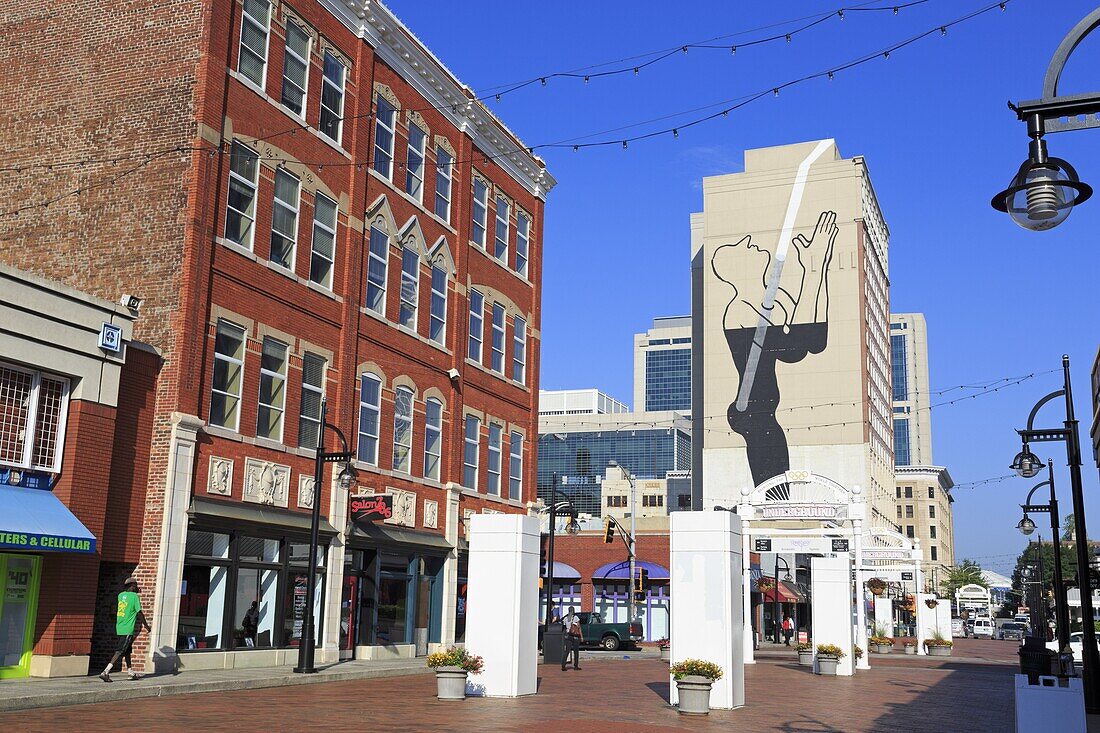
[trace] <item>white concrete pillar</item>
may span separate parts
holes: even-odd
[[[886,630],[887,635],[893,637],[895,633],[893,618],[893,600],[887,597],[876,597],[874,600],[875,626],[880,627]]]
[[[473,654],[484,657],[485,671],[479,675],[469,677],[466,694],[495,697],[516,697],[537,692],[537,633],[540,523],[536,517],[511,514],[476,514],[471,517],[466,638],[465,646]]]
[[[744,664],[755,664],[754,649],[755,642],[752,621],[751,598],[751,574],[750,535],[748,531],[749,521],[742,518],[742,596],[742,612],[744,633],[742,643]]]
[[[853,522],[853,538],[854,548],[856,621],[855,644],[863,648],[864,654],[861,659],[856,660],[856,668],[861,669],[870,669],[870,653],[866,626],[865,597],[866,592],[864,584],[862,546],[862,520],[856,518]]]
[[[442,593],[442,611],[440,645],[445,648],[454,644],[456,632],[455,624],[458,583],[458,555],[459,537],[458,532],[460,524],[459,507],[461,491],[458,485],[450,481],[446,486],[443,506],[440,513],[444,524],[445,539],[452,545],[453,549],[448,553],[444,566]]]
[[[725,673],[712,687],[710,704],[712,708],[729,709],[744,706],[744,652],[740,647],[745,640],[742,595],[748,579],[743,577],[741,519],[734,513],[709,511],[684,512],[670,514],[671,594],[671,660],[676,662],[691,658],[715,662]],[[671,686],[671,703],[678,702],[675,682]]]
[[[832,644],[838,646],[844,653],[837,666],[837,675],[848,676],[853,675],[853,645],[852,604],[850,562],[848,556],[838,557],[811,557],[811,609],[813,624],[813,644]],[[815,672],[817,662],[815,649]]]
[[[346,528],[348,524],[348,500],[349,492],[340,487],[336,479],[336,471],[329,471],[329,498],[327,515],[332,526],[338,529],[338,535],[329,546],[325,568],[326,592],[323,599],[324,633],[315,652],[316,663],[328,664],[339,661],[340,653],[340,639],[343,585],[344,560],[346,551]],[[315,491],[313,501],[319,500],[320,491]],[[325,543],[322,536],[320,542],[322,549]]]
[[[923,587],[923,578],[921,566],[921,561],[919,557],[919,548],[913,552],[917,559],[915,561],[915,581],[914,600],[917,654],[922,656],[926,653],[923,642],[926,637],[923,624],[920,621],[920,597]]]

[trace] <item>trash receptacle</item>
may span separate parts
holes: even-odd
[[[1048,649],[1040,638],[1033,637],[1026,637],[1018,652],[1020,659],[1020,666],[1021,674],[1026,675],[1030,685],[1037,685],[1039,676],[1051,676],[1052,668],[1056,653]]]
[[[553,623],[544,631],[543,642],[543,649],[544,661],[548,664],[561,664],[563,655],[563,630],[560,624]]]

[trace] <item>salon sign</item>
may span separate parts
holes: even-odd
[[[352,521],[356,523],[366,523],[388,519],[393,515],[393,502],[394,496],[390,494],[376,494],[350,497],[349,509]]]

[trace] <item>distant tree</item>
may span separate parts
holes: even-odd
[[[1037,583],[1041,583],[1044,598],[1052,596],[1054,571],[1054,547],[1050,541],[1040,543],[1030,542],[1023,552],[1018,556],[1012,576],[1012,600],[1020,605],[1028,605],[1039,597]],[[1061,552],[1063,578],[1068,583],[1075,579],[1077,566],[1072,543],[1063,542]],[[1023,571],[1029,565],[1032,569],[1031,580],[1025,586]],[[1042,569],[1041,578],[1039,574],[1039,565]]]
[[[1075,536],[1074,513],[1070,513],[1065,516],[1061,536],[1062,541],[1072,542]]]
[[[947,577],[942,580],[940,586],[940,591],[943,597],[954,598],[955,592],[964,585],[975,584],[988,589],[988,583],[982,575],[982,568],[974,560],[964,559],[960,563],[952,567],[948,572]]]

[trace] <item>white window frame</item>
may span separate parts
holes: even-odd
[[[260,370],[260,381],[258,390],[257,401],[256,436],[264,439],[282,442],[285,423],[288,363],[289,359],[289,349],[288,345],[272,337],[264,336],[261,347]],[[261,418],[265,409],[278,414],[277,435],[267,435],[261,434]],[[281,362],[281,372],[268,369],[264,367],[263,360],[269,345],[282,351]],[[275,387],[275,383],[281,384],[282,398],[281,406],[271,402],[264,402],[264,396],[263,389],[264,377],[271,379],[273,384],[272,395],[278,394],[279,390]]]
[[[276,169],[272,211],[272,224],[271,247],[269,251],[269,258],[273,264],[292,271],[295,269],[297,250],[297,241],[300,207],[301,184],[299,178],[280,166]],[[291,212],[293,224],[292,231],[289,236],[285,233],[276,230],[275,221],[275,214],[280,208]],[[294,195],[293,206],[278,197],[278,184],[280,176],[293,181],[294,187]],[[274,257],[274,243],[277,237],[289,241],[289,247],[286,264],[276,261]]]
[[[418,322],[419,287],[420,273],[420,254],[414,247],[406,246],[402,250],[402,259],[399,315],[398,324],[416,333]]]
[[[255,0],[255,2],[262,2],[266,7],[266,17],[262,22],[247,11],[247,3],[242,2],[242,22],[239,36],[238,63],[237,70],[241,77],[262,90],[266,88],[266,82],[270,52],[270,23],[272,12],[272,3],[268,0]],[[248,47],[244,41],[245,26],[250,23],[262,29],[264,36],[264,47],[262,61],[261,79],[257,81],[248,76],[241,68],[241,56],[245,51],[258,56],[258,52]]]
[[[527,328],[526,319],[519,316],[514,316],[512,372],[511,376],[513,380],[522,384],[526,384],[526,366]]]
[[[59,473],[61,469],[67,425],[67,419],[71,384],[70,379],[49,373],[24,368],[8,362],[0,362],[0,367],[15,372],[31,376],[31,385],[26,398],[26,421],[23,427],[22,454],[20,461],[14,462],[0,459],[0,465],[21,469],[42,470],[53,473]],[[43,378],[62,384],[61,403],[57,423],[57,431],[54,437],[54,456],[52,464],[48,465],[35,463],[34,456],[34,449],[37,432],[38,409]]]
[[[453,186],[453,170],[454,158],[448,151],[441,146],[436,146],[436,177],[434,213],[449,224],[451,217],[451,198]],[[440,204],[442,200],[444,213],[440,213]]]
[[[372,372],[365,372],[360,375],[359,384],[359,415],[356,448],[356,460],[374,466],[378,465],[380,423],[381,419],[382,379]],[[377,384],[377,402],[368,404],[365,400],[364,380],[369,380]],[[364,430],[364,411],[374,412],[375,433],[371,433]],[[363,437],[373,440],[373,455],[365,457],[361,450]]]
[[[234,423],[232,427],[219,424],[218,426],[235,432],[239,432],[243,393],[245,356],[247,352],[247,330],[243,327],[224,319],[219,319],[216,325],[215,333],[214,366],[212,371],[211,394],[211,403],[215,393],[225,397],[235,399],[237,403]],[[223,389],[219,389],[215,386],[214,379],[216,378],[218,361],[223,361],[238,367],[240,372],[238,392],[234,394]],[[240,333],[241,347],[241,358],[223,354],[217,351],[217,333],[223,326],[228,329],[232,329]],[[211,419],[213,410],[211,408]]]
[[[432,266],[431,293],[429,313],[429,340],[443,346],[446,342],[447,316],[448,275],[446,270],[437,266]],[[437,284],[437,274],[442,279],[441,289]]]
[[[480,443],[481,420],[473,415],[466,415],[464,423],[463,481],[463,486],[476,492],[478,488],[479,459]],[[473,463],[469,461],[471,446],[473,450]],[[472,482],[467,481],[468,476],[472,471]],[[475,434],[471,437],[471,426],[472,426]]]
[[[393,430],[392,461],[391,465],[394,472],[407,474],[411,475],[412,461],[413,427],[415,408],[415,394],[412,389],[405,386],[400,386],[395,389]],[[404,427],[405,442],[399,441],[400,429]],[[402,402],[407,401],[407,413],[402,406]],[[402,454],[398,449],[404,449]]]
[[[522,496],[523,452],[524,435],[516,431],[511,431],[509,438],[509,489],[508,498],[515,500],[520,500]]]
[[[302,392],[300,401],[299,420],[298,446],[302,448],[317,448],[317,443],[316,439],[311,446],[303,444],[303,425],[307,423],[316,426],[319,435],[323,434],[323,426],[322,416],[320,412],[320,403],[324,400],[328,364],[326,357],[307,351],[302,358],[303,362],[301,388]],[[312,359],[320,363],[320,375],[321,382],[320,386],[308,383],[306,377],[308,371],[307,365]],[[306,413],[306,394],[313,394],[317,396],[318,411],[316,415]]]
[[[495,199],[494,256],[507,266],[508,262],[508,242],[510,234],[510,215],[511,205],[503,195],[498,194]]]
[[[471,230],[472,241],[484,251],[487,247],[487,221],[489,186],[485,181],[475,175],[473,185],[472,225]],[[482,192],[479,199],[479,188]]]
[[[433,398],[428,398],[425,403],[425,429],[423,474],[425,478],[440,481],[441,473],[443,405],[440,400]],[[434,458],[434,471],[431,467],[432,462]]]
[[[319,119],[318,128],[322,134],[334,141],[337,145],[341,145],[344,109],[345,105],[347,68],[339,57],[326,49],[322,69],[322,93],[320,101],[322,116],[325,110],[336,117],[336,134],[333,138]],[[333,109],[325,104],[324,97],[325,84],[336,89],[339,95],[339,109]],[[341,69],[339,84],[331,79],[324,71],[324,64],[330,59]]]
[[[376,118],[374,145],[373,169],[389,181],[393,181],[394,153],[398,112],[396,107],[382,95],[376,95]],[[389,133],[389,143],[388,148],[381,146],[379,142],[379,128]],[[383,105],[389,109],[389,115],[390,119],[388,125],[384,120]],[[384,163],[386,170],[380,170],[379,166]]]
[[[486,491],[488,495],[501,496],[501,485],[504,427],[496,423],[489,423],[488,438],[487,482]]]
[[[311,253],[309,275],[309,281],[328,290],[333,290],[334,275],[337,245],[337,232],[339,216],[339,210],[337,202],[318,192],[315,195],[313,217],[313,225],[311,241]],[[318,229],[332,236],[332,253],[330,257],[318,252],[316,247],[317,233]],[[328,262],[327,278],[320,281],[314,279],[313,257],[317,257]],[[333,212],[333,220],[331,226],[326,222],[321,221],[318,216],[320,208],[318,204],[322,199],[332,204]]]
[[[368,244],[368,260],[366,294],[365,304],[367,309],[385,317],[390,241],[390,235],[384,230],[372,224]],[[371,279],[370,266],[371,261],[381,263],[381,282],[376,282]],[[375,234],[379,235],[377,241],[381,244],[382,250],[381,254],[375,251]],[[377,304],[372,304],[372,292],[378,293]]]
[[[485,299],[483,293],[473,288],[470,292],[469,305],[469,334],[467,356],[472,360],[481,363],[483,358],[484,316]],[[475,309],[475,301],[479,304]],[[476,354],[474,353],[476,343]],[[475,320],[477,325],[475,329]]]
[[[231,147],[229,171],[230,184],[227,194],[227,202],[225,226],[226,240],[252,251],[254,244],[259,175],[261,166],[259,156],[253,149],[234,139]],[[255,158],[255,174],[252,181],[234,171],[232,165],[233,151],[238,149],[246,152]],[[229,236],[229,221],[230,211],[249,221],[247,241],[238,242]],[[250,207],[251,213],[237,209],[231,206],[233,186],[234,181],[251,190]]]
[[[307,111],[309,82],[310,60],[313,39],[312,35],[296,22],[288,19],[286,27],[286,40],[284,44],[285,57],[282,78],[282,87],[280,91],[280,102],[292,115],[304,120]],[[292,58],[303,64],[305,69],[304,76],[301,86],[287,75],[286,57]],[[289,42],[289,37],[292,32],[292,28],[306,37],[306,52],[304,58],[292,48]],[[288,83],[297,89],[301,94],[301,111],[297,112],[287,104],[285,91]]]
[[[502,304],[494,302],[492,307],[491,328],[491,352],[490,369],[502,375],[505,375],[505,357],[506,323],[507,312]]]
[[[516,214],[517,224],[516,247],[516,272],[524,277],[528,277],[529,265],[530,237],[530,231],[531,221],[529,216],[524,211],[517,209]]]
[[[424,179],[426,156],[427,133],[414,123],[410,123],[408,129],[406,172],[405,192],[419,202],[423,203],[425,183]],[[418,148],[413,145],[414,131],[420,135],[420,144]],[[412,181],[419,182],[417,192],[410,190]],[[414,156],[419,159],[419,163],[414,166]]]

